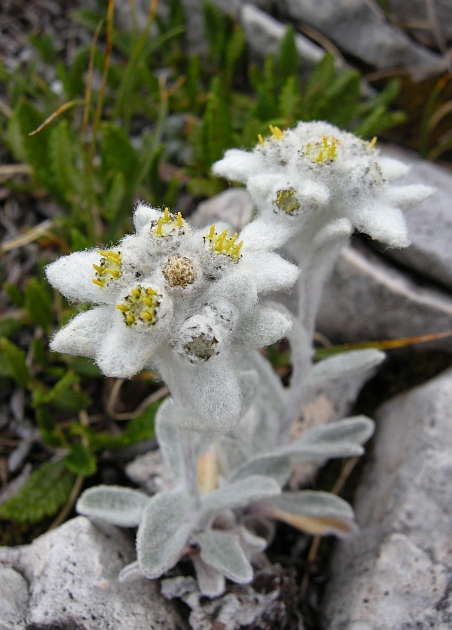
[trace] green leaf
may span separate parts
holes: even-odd
[[[243,29],[237,25],[232,34],[228,37],[225,53],[225,84],[230,86],[236,66],[243,54],[246,46],[246,38]]]
[[[201,154],[205,167],[209,169],[212,164],[223,156],[225,150],[233,145],[232,132],[230,122],[230,118],[227,105],[228,100],[221,81],[220,77],[214,77],[212,81],[206,109],[203,118],[200,133],[201,149]]]
[[[56,61],[58,56],[58,52],[54,44],[54,40],[49,34],[45,33],[41,33],[38,35],[33,33],[28,35],[28,39],[32,44],[38,51],[43,61],[49,65],[53,65]]]
[[[13,497],[0,506],[0,518],[11,519],[20,522],[36,522],[47,516],[53,516],[67,500],[71,491],[74,481],[74,475],[66,469],[63,459],[56,462],[46,462],[38,469],[32,473],[29,479]]]
[[[49,147],[50,171],[53,177],[53,193],[56,197],[58,201],[68,209],[79,205],[84,193],[85,188],[83,177],[83,172],[80,167],[81,157],[81,146],[69,126],[68,121],[62,120],[56,126],[52,128],[49,138]]]
[[[293,25],[289,25],[281,42],[277,65],[278,67],[278,82],[282,87],[289,77],[294,77],[298,75],[298,69],[299,63],[295,40],[295,33]]]
[[[32,277],[25,288],[24,295],[25,299],[24,303],[24,307],[33,323],[44,329],[48,329],[51,325],[53,320],[53,309],[51,299],[47,291],[40,283],[37,278]]]
[[[15,334],[22,326],[21,322],[11,318],[6,318],[4,319],[0,319],[0,337],[9,337]]]
[[[283,85],[280,93],[278,107],[280,116],[287,119],[293,116],[301,101],[301,94],[296,77],[289,77]]]
[[[102,376],[101,372],[97,365],[91,360],[87,358],[83,357],[75,357],[71,359],[70,367],[73,371],[82,376],[85,376],[89,378],[97,378]]]
[[[41,430],[50,432],[54,430],[56,426],[55,420],[49,410],[45,407],[41,407],[36,410],[36,419],[38,426]]]
[[[131,420],[128,425],[124,433],[124,437],[128,440],[129,445],[146,439],[150,439],[154,437],[154,423],[155,415],[162,401],[156,401],[149,406],[140,416]]]
[[[30,374],[25,362],[25,353],[13,343],[4,337],[0,339],[0,352],[10,369],[10,374],[18,384],[23,387],[26,387],[30,379]]]
[[[5,290],[11,303],[18,307],[18,308],[22,308],[24,304],[24,298],[23,294],[17,286],[10,283],[6,282],[2,285]]]
[[[37,407],[44,404],[50,404],[57,408],[67,412],[76,412],[89,406],[90,400],[88,396],[74,387],[79,383],[80,377],[70,370],[58,381],[54,387],[47,392],[35,391],[34,394],[33,407]]]
[[[97,469],[97,464],[95,456],[82,444],[73,444],[71,448],[71,453],[65,457],[64,462],[65,465],[68,470],[80,476],[85,477],[89,476],[95,473]]]
[[[76,228],[71,228],[70,232],[71,252],[78,251],[82,251],[88,249],[94,245],[86,235],[81,232]]]

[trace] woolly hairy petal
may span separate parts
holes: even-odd
[[[186,487],[156,494],[149,502],[143,513],[137,536],[137,554],[140,567],[146,577],[152,579],[157,578],[176,564],[185,546],[192,527],[187,521],[190,503],[190,499]]]
[[[247,559],[243,550],[240,545],[240,541],[239,537],[233,534],[217,530],[210,530],[196,536],[201,548],[201,559],[207,564],[211,566],[236,583],[249,583],[253,576],[253,570]]]
[[[271,250],[282,246],[294,235],[294,226],[293,222],[289,220],[285,221],[280,220],[270,222],[267,216],[264,217],[260,217],[248,224],[241,232],[239,238],[244,240],[243,251],[247,253],[254,253],[263,250]]]
[[[313,243],[317,249],[334,246],[337,243],[349,237],[353,231],[353,226],[347,218],[344,217],[329,223],[319,230],[313,239]]]
[[[436,192],[436,189],[432,187],[419,184],[414,185],[400,186],[391,186],[385,189],[381,196],[385,202],[392,206],[404,209],[421,202],[429,197]]]
[[[75,317],[65,326],[56,333],[50,344],[50,349],[55,352],[65,353],[75,355],[79,355],[92,358],[99,352],[106,334],[106,325],[110,324],[111,316],[111,307],[105,306],[97,307],[79,314]]]
[[[273,200],[279,190],[283,190],[291,188],[290,178],[287,174],[273,173],[267,173],[264,169],[257,174],[250,177],[247,184],[247,188],[252,200],[258,209],[262,212],[264,206],[268,206],[273,213]]]
[[[161,217],[162,213],[161,211],[145,204],[140,203],[135,210],[133,216],[133,221],[136,232],[138,233],[145,227],[149,226],[150,222],[157,220]]]
[[[109,329],[106,333],[101,347],[96,357],[96,362],[103,373],[107,376],[119,378],[131,378],[146,366],[160,341],[158,333],[134,330],[125,326],[122,315],[115,311],[113,320]]]
[[[275,496],[280,494],[280,487],[272,478],[259,475],[252,475],[244,479],[224,486],[207,494],[202,500],[201,509],[204,514],[228,508],[236,508],[245,506],[252,502],[259,501],[267,497]]]
[[[404,247],[409,246],[410,242],[404,217],[400,209],[389,206],[382,202],[375,201],[373,204],[363,207],[349,209],[348,214],[356,229],[367,234],[373,238],[385,243],[391,247]]]
[[[299,274],[299,270],[297,266],[290,262],[285,260],[280,256],[273,252],[257,252],[247,257],[246,265],[254,276],[258,293],[263,294],[280,290],[288,289],[293,286]]]
[[[202,595],[213,598],[223,594],[225,590],[225,577],[223,574],[207,564],[201,559],[199,554],[193,554],[191,556],[196,573],[199,588]]]
[[[388,180],[391,181],[399,179],[404,176],[408,173],[411,167],[393,158],[378,156],[378,164],[380,167],[383,177]]]
[[[99,518],[112,524],[122,527],[137,527],[140,523],[143,511],[150,501],[150,497],[137,490],[116,486],[101,485],[96,487],[90,488],[84,492],[77,502],[76,509],[78,513],[93,518]]]
[[[385,358],[385,354],[375,349],[365,349],[341,353],[321,361],[314,366],[312,372],[312,378],[315,380],[333,379],[345,377],[366,371],[380,364]]]
[[[85,250],[87,251],[76,252],[60,258],[46,267],[46,272],[47,278],[51,285],[56,288],[71,301],[76,302],[109,303],[114,302],[114,297],[102,288],[91,282],[95,277],[95,272],[93,268],[93,264],[99,264],[100,258],[100,254],[95,250]]]
[[[165,360],[159,363],[159,371],[172,392],[180,392],[182,397],[193,410],[194,414],[178,415],[177,421],[179,426],[203,432],[213,432],[226,433],[236,426],[239,420],[241,408],[241,396],[237,370],[234,366],[229,352],[225,350],[222,354],[211,358],[201,363],[193,364],[187,364],[172,356],[166,356]]]
[[[239,347],[241,351],[253,350],[271,345],[284,337],[292,327],[292,320],[286,315],[268,307],[258,307],[244,315],[241,319],[233,334],[232,343]]]
[[[236,307],[241,312],[248,310],[254,306],[258,300],[256,281],[254,275],[250,274],[246,266],[241,266],[213,284],[209,297],[209,302],[215,304],[218,297],[221,298]]]
[[[212,173],[218,177],[223,177],[228,179],[246,184],[249,176],[261,172],[265,169],[263,157],[257,153],[252,153],[237,149],[231,149],[226,151],[224,157],[212,165]]]
[[[175,480],[183,479],[183,457],[179,437],[178,427],[174,424],[172,416],[175,408],[174,402],[171,398],[167,398],[160,406],[155,417],[155,432],[162,456],[167,467],[171,472]]]

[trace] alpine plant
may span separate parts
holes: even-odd
[[[163,458],[174,486],[151,497],[137,490],[110,485],[87,489],[76,504],[79,513],[123,527],[137,527],[137,562],[124,568],[119,577],[124,581],[139,572],[150,579],[159,578],[185,556],[192,559],[201,593],[212,598],[224,592],[226,578],[238,583],[249,583],[253,576],[253,558],[264,551],[270,537],[261,535],[269,518],[282,520],[310,534],[349,535],[355,528],[352,509],[344,500],[326,492],[286,489],[295,464],[360,455],[373,430],[373,421],[361,415],[302,432],[295,440],[289,437],[308,393],[327,381],[371,370],[383,360],[384,354],[373,349],[349,352],[312,364],[312,339],[322,286],[348,236],[357,230],[394,248],[410,244],[402,210],[430,195],[434,190],[423,185],[397,186],[391,184],[409,170],[401,162],[380,156],[374,141],[367,142],[324,122],[309,122],[284,132],[275,127],[250,151],[231,149],[213,167],[214,174],[246,185],[257,212],[253,220],[238,234],[221,223],[195,231],[181,215],[139,204],[133,215],[135,232],[108,249],[77,252],[57,260],[46,268],[48,281],[72,301],[93,304],[56,333],[50,346],[53,351],[92,358],[107,377],[130,378],[144,368],[158,371],[172,394],[159,408],[156,418],[156,433]],[[285,337],[290,340],[293,370],[290,387],[285,389],[259,350]],[[290,290],[297,296],[295,313],[269,296]],[[275,251],[282,247],[293,263]]]

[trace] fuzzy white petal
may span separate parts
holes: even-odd
[[[94,358],[99,351],[106,333],[107,327],[111,318],[111,307],[105,306],[101,306],[79,314],[70,321],[69,323],[56,333],[50,345],[51,351]]]
[[[373,238],[384,243],[392,247],[405,247],[410,244],[406,224],[401,210],[382,203],[375,202],[374,204],[349,210],[349,216],[356,229],[367,234]]]
[[[79,302],[106,303],[111,303],[113,300],[110,293],[103,288],[98,286],[91,281],[95,278],[95,271],[92,264],[99,264],[100,258],[100,254],[94,249],[74,253],[60,258],[46,267],[46,273],[48,280],[52,286],[56,288],[67,297],[70,301]]]
[[[155,221],[159,219],[162,213],[161,210],[152,207],[142,203],[140,203],[137,207],[134,212],[133,219],[134,226],[137,233],[138,233],[145,227],[149,225],[151,221]]]
[[[407,174],[410,170],[410,166],[403,163],[393,158],[379,156],[378,159],[378,163],[381,169],[384,178],[390,181],[399,179]]]
[[[285,260],[280,256],[273,252],[257,252],[247,257],[246,266],[250,269],[250,273],[254,276],[258,293],[267,293],[287,289],[293,286],[299,274],[299,270],[297,266],[290,262]]]
[[[259,154],[236,149],[229,149],[225,154],[223,158],[212,165],[212,173],[218,177],[224,177],[228,179],[246,184],[249,176],[262,171],[264,168],[264,162],[262,156]]]
[[[137,331],[124,325],[122,315],[118,313],[112,325],[105,335],[102,345],[96,357],[96,362],[103,373],[107,376],[119,378],[130,378],[139,372],[146,365],[150,362],[151,357],[161,340],[158,333],[150,331]]]
[[[269,250],[279,248],[293,236],[294,232],[293,224],[290,220],[286,221],[276,221],[270,224],[267,217],[260,217],[247,225],[240,234],[239,239],[244,241],[243,252],[255,252],[261,250]]]
[[[239,325],[234,332],[232,340],[241,351],[246,350],[252,350],[268,346],[282,339],[292,327],[292,320],[286,315],[268,307],[260,307],[245,315],[241,320]]]
[[[436,189],[432,187],[419,184],[413,184],[415,185],[399,186],[391,186],[384,190],[382,197],[389,205],[403,209],[407,208],[423,201],[435,193]]]

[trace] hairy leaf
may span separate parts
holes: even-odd
[[[201,549],[201,558],[204,562],[235,582],[240,583],[249,583],[253,576],[253,570],[240,545],[239,537],[233,534],[217,530],[212,530],[196,535]]]
[[[79,513],[89,517],[98,518],[102,519],[114,525],[122,527],[136,527],[140,524],[143,511],[150,501],[150,497],[137,490],[116,486],[101,486],[90,488],[84,492],[76,504],[76,508]]]
[[[384,353],[374,349],[367,349],[365,350],[358,350],[349,352],[345,352],[324,360],[316,364],[312,371],[312,377],[316,380],[332,379],[344,377],[366,371],[378,365],[386,358]]]
[[[279,486],[274,479],[260,475],[252,475],[244,479],[231,483],[209,493],[202,499],[202,511],[205,513],[230,508],[235,508],[245,506],[252,502],[260,501],[266,497],[273,496],[280,494],[280,490]]]

